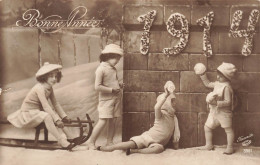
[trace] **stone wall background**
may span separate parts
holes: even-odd
[[[193,68],[195,64],[199,62],[204,63],[207,67],[207,75],[211,81],[216,81],[216,68],[223,62],[228,62],[232,63],[237,67],[239,72],[236,78],[233,82],[233,87],[239,100],[239,104],[235,110],[233,121],[235,132],[235,141],[238,137],[253,134],[252,144],[256,146],[260,146],[260,82],[260,44],[259,21],[257,27],[257,32],[254,38],[254,46],[252,54],[247,57],[242,56],[241,51],[245,38],[230,38],[228,34],[232,18],[234,12],[239,9],[244,12],[241,28],[246,28],[249,15],[252,9],[256,9],[260,10],[259,2],[255,0],[231,1],[224,1],[220,0],[210,1],[198,1],[192,0],[186,1],[174,0],[170,1],[158,0],[136,1],[124,0],[123,23],[126,29],[124,36],[124,48],[125,52],[124,65],[124,80],[126,87],[124,92],[123,141],[127,140],[134,135],[138,135],[147,130],[153,125],[154,119],[154,107],[158,94],[163,91],[164,84],[168,79],[175,83],[178,103],[177,114],[181,132],[180,147],[183,148],[205,145],[204,131],[203,127],[207,117],[208,111],[205,99],[210,90],[206,89],[198,76],[194,73]],[[174,45],[178,42],[178,38],[174,38],[167,32],[165,23],[171,14],[177,12],[183,14],[189,21],[190,32],[189,41],[185,49],[179,55],[167,57],[162,53],[163,48],[170,47]],[[215,17],[212,25],[211,38],[214,56],[210,58],[206,58],[202,53],[202,42],[203,28],[196,25],[196,20],[204,16],[210,11],[214,11]],[[138,16],[147,13],[152,10],[156,10],[157,14],[156,18],[151,29],[149,54],[145,56],[139,53],[141,35],[144,26],[136,20]],[[214,131],[214,143],[219,145],[226,144],[226,136],[223,129],[219,128]]]

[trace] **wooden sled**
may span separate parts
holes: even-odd
[[[6,146],[17,147],[22,147],[26,148],[37,149],[52,150],[63,149],[57,142],[51,141],[48,140],[48,131],[44,123],[42,123],[36,127],[34,128],[36,129],[35,136],[35,140],[13,139],[0,138],[0,145]],[[87,120],[80,120],[78,117],[77,120],[71,120],[71,123],[64,123],[64,126],[67,127],[78,127],[80,131],[79,134],[80,139],[84,138],[83,137],[84,130],[84,127],[87,128],[88,132],[84,134],[85,136],[86,135],[88,140],[91,135],[93,130],[93,125],[94,121],[92,121],[88,114],[86,114]],[[40,132],[43,128],[44,132],[44,139],[43,141],[39,141],[39,138]],[[10,124],[7,120],[5,121],[0,121],[0,124]]]

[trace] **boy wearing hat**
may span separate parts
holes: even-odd
[[[89,149],[96,149],[95,143],[98,137],[105,126],[108,125],[107,138],[107,145],[113,145],[113,139],[115,131],[116,123],[116,119],[121,116],[121,102],[122,94],[121,94],[124,84],[119,82],[115,66],[123,55],[123,50],[118,45],[114,44],[110,44],[106,45],[100,56],[100,64],[97,69],[95,73],[96,74],[95,81],[95,88],[99,93],[99,100],[98,107],[99,119],[94,129],[90,138],[86,143]]]
[[[155,112],[155,119],[153,127],[139,136],[135,136],[131,138],[128,142],[123,142],[110,146],[106,146],[98,147],[98,150],[109,152],[116,150],[127,150],[126,154],[128,155],[131,153],[138,153],[147,154],[160,153],[164,151],[165,147],[173,135],[173,143],[179,142],[180,134],[177,117],[175,115],[176,98],[174,92],[174,86],[172,82],[168,81],[164,88],[165,92],[157,97],[157,102],[154,108]]]
[[[234,151],[233,146],[234,136],[234,132],[232,126],[232,122],[233,100],[233,91],[230,82],[234,76],[236,72],[236,68],[233,64],[229,63],[223,63],[217,68],[217,82],[210,82],[207,77],[205,73],[200,74],[200,77],[206,87],[213,88],[213,92],[211,92],[207,95],[206,100],[209,106],[210,112],[204,127],[205,133],[206,145],[199,149],[210,150],[214,149],[212,142],[212,136],[213,136],[212,132],[216,127],[220,126],[225,129],[227,137],[227,147],[223,154],[232,154]]]

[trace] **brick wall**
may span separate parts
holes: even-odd
[[[179,120],[181,133],[180,148],[199,146],[205,144],[204,132],[203,128],[208,112],[205,100],[207,94],[210,90],[206,89],[198,76],[194,73],[193,68],[195,64],[199,62],[204,63],[207,67],[207,73],[211,81],[216,81],[216,68],[223,62],[229,62],[234,64],[238,69],[239,73],[233,83],[233,87],[239,100],[239,104],[235,111],[234,120],[234,126],[236,139],[241,136],[246,136],[252,133],[254,134],[253,145],[259,146],[260,144],[260,82],[260,35],[259,30],[260,20],[257,26],[257,32],[254,38],[254,46],[252,55],[245,57],[241,55],[242,46],[244,42],[244,38],[232,38],[228,36],[229,29],[234,11],[240,9],[244,12],[243,16],[242,25],[247,27],[248,17],[252,9],[260,9],[258,1],[249,0],[245,1],[207,1],[211,4],[204,4],[194,0],[184,1],[165,1],[161,0],[139,1],[126,1],[124,5],[123,22],[126,29],[124,36],[124,49],[126,53],[124,60],[124,81],[126,85],[124,96],[123,135],[123,141],[127,140],[132,136],[140,134],[148,129],[153,125],[154,117],[153,108],[158,94],[163,91],[164,83],[168,80],[175,82],[178,103],[177,114]],[[165,23],[171,14],[178,12],[182,14],[189,20],[190,33],[189,41],[186,47],[179,55],[167,57],[162,52],[163,48],[171,47],[177,43],[178,39],[174,38],[167,32]],[[214,57],[208,58],[202,55],[202,42],[203,28],[196,25],[196,20],[204,16],[213,9],[215,16],[211,32],[211,39]],[[141,55],[139,51],[141,34],[144,26],[136,20],[138,16],[147,13],[152,10],[157,10],[157,15],[151,30],[149,54],[147,56]],[[214,144],[226,144],[226,136],[223,129],[218,128],[213,132],[215,133],[214,140]]]

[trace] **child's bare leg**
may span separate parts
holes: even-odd
[[[110,120],[109,118],[107,133],[107,141],[106,145],[110,145],[113,144],[113,140],[115,132],[115,127],[117,119],[118,118],[111,118]]]
[[[97,124],[94,128],[91,136],[87,142],[85,142],[89,145],[90,149],[95,149],[96,147],[95,148],[95,143],[98,137],[103,129],[107,123],[108,119],[99,119]]]
[[[210,128],[205,125],[204,128],[205,133],[206,145],[203,147],[202,147],[198,149],[205,150],[213,150],[214,148],[214,147],[212,143],[213,132],[211,128]]]
[[[46,126],[46,127],[51,134],[56,138],[62,147],[66,147],[70,144],[67,140],[65,136],[66,135],[62,136],[62,135],[54,124],[52,117],[49,115],[47,115],[44,120],[44,122]]]
[[[129,149],[133,149],[136,148],[136,144],[132,141],[126,141],[128,142],[123,142],[119,143],[109,146],[104,146],[100,148],[101,151],[112,152],[110,151],[119,150],[125,150],[131,148]]]
[[[225,154],[232,154],[234,151],[233,147],[234,137],[234,132],[232,128],[233,127],[227,127],[229,128],[224,128],[227,135],[227,147],[224,153]]]
[[[141,149],[133,149],[132,148],[131,153],[135,153],[150,154],[155,154],[160,153],[164,151],[164,148],[160,146],[153,146],[153,147]]]

